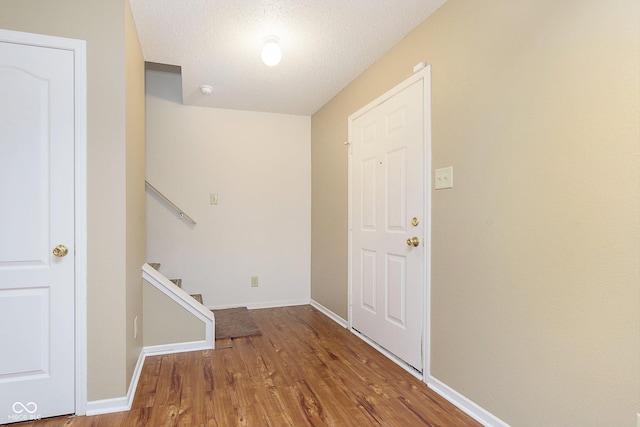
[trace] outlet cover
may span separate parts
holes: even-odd
[[[251,279],[251,287],[258,287],[259,285],[259,277],[257,276],[252,276]]]
[[[137,315],[134,319],[133,325],[133,329],[134,339],[137,339],[138,333],[138,317]]]

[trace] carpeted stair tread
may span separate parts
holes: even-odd
[[[174,283],[177,286],[181,288],[182,284],[182,279],[178,278],[179,279],[170,279],[170,281]]]
[[[160,267],[161,264],[159,263],[148,263],[151,267],[159,271]]]
[[[191,296],[197,301],[201,304],[203,304],[202,294],[192,294]]]

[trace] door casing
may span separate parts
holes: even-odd
[[[0,29],[0,41],[5,42],[72,51],[74,56],[74,121],[75,125],[74,134],[74,181],[75,249],[75,322],[75,414],[80,415],[86,414],[87,394],[87,253],[87,164],[86,160],[87,138],[87,97],[86,44],[85,40],[80,40]]]
[[[426,383],[430,375],[430,325],[431,257],[431,139],[431,65],[427,66],[376,99],[350,115],[348,119],[348,132],[349,138],[347,144],[349,148],[348,157],[348,310],[348,326],[350,331],[371,345],[407,371]],[[352,123],[354,119],[369,111],[413,84],[423,79],[423,125],[424,157],[423,162],[425,182],[424,187],[424,233],[420,237],[424,244],[425,290],[423,300],[423,312],[422,359],[423,371],[421,375],[408,365],[385,349],[353,329],[352,320],[353,287],[352,274],[353,223],[352,218],[353,207],[352,194],[352,173],[353,169],[352,158]]]

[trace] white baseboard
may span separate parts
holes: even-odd
[[[116,412],[127,411],[131,408],[144,362],[146,356],[143,348],[141,349],[132,377],[127,396],[120,397],[87,402],[86,409],[86,415],[90,416]]]
[[[256,303],[247,303],[224,305],[210,306],[206,306],[211,310],[217,310],[222,309],[242,307],[246,307],[251,310],[253,309],[272,308],[292,306],[305,305],[311,304],[309,299],[302,299],[300,300],[271,301]]]
[[[127,410],[131,408],[136,391],[137,387],[139,381],[146,356],[145,352],[143,347],[140,353],[135,367],[129,387],[127,395],[127,404],[128,408]]]
[[[141,349],[132,377],[127,396],[93,401],[87,402],[86,409],[86,415],[90,416],[118,412],[126,411],[130,410],[133,402],[144,363],[147,356],[151,356],[184,352],[214,349],[206,340],[199,341],[151,346],[147,346]]]
[[[427,381],[427,386],[433,390],[467,414],[483,425],[489,427],[511,427],[507,423],[497,417],[445,384],[430,375]]]
[[[335,313],[316,301],[311,298],[310,305],[312,306],[322,313],[341,326],[341,327],[346,328],[348,327],[348,321],[339,316]]]
[[[86,409],[86,415],[90,416],[110,413],[117,412],[126,411],[130,410],[130,405],[129,407],[127,400],[127,396],[123,397],[106,399],[87,402]]]
[[[145,356],[151,356],[184,352],[204,350],[210,350],[214,348],[205,340],[197,341],[180,343],[166,344],[162,345],[148,346],[144,347],[143,351]]]

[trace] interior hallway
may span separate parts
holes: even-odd
[[[262,335],[231,340],[232,348],[223,348],[224,344],[213,350],[150,357],[146,360],[131,411],[90,417],[57,418],[18,425],[41,427],[74,426],[221,426],[390,426],[476,426],[480,425],[367,344],[310,306],[299,306],[254,310],[250,313],[262,331]]]

